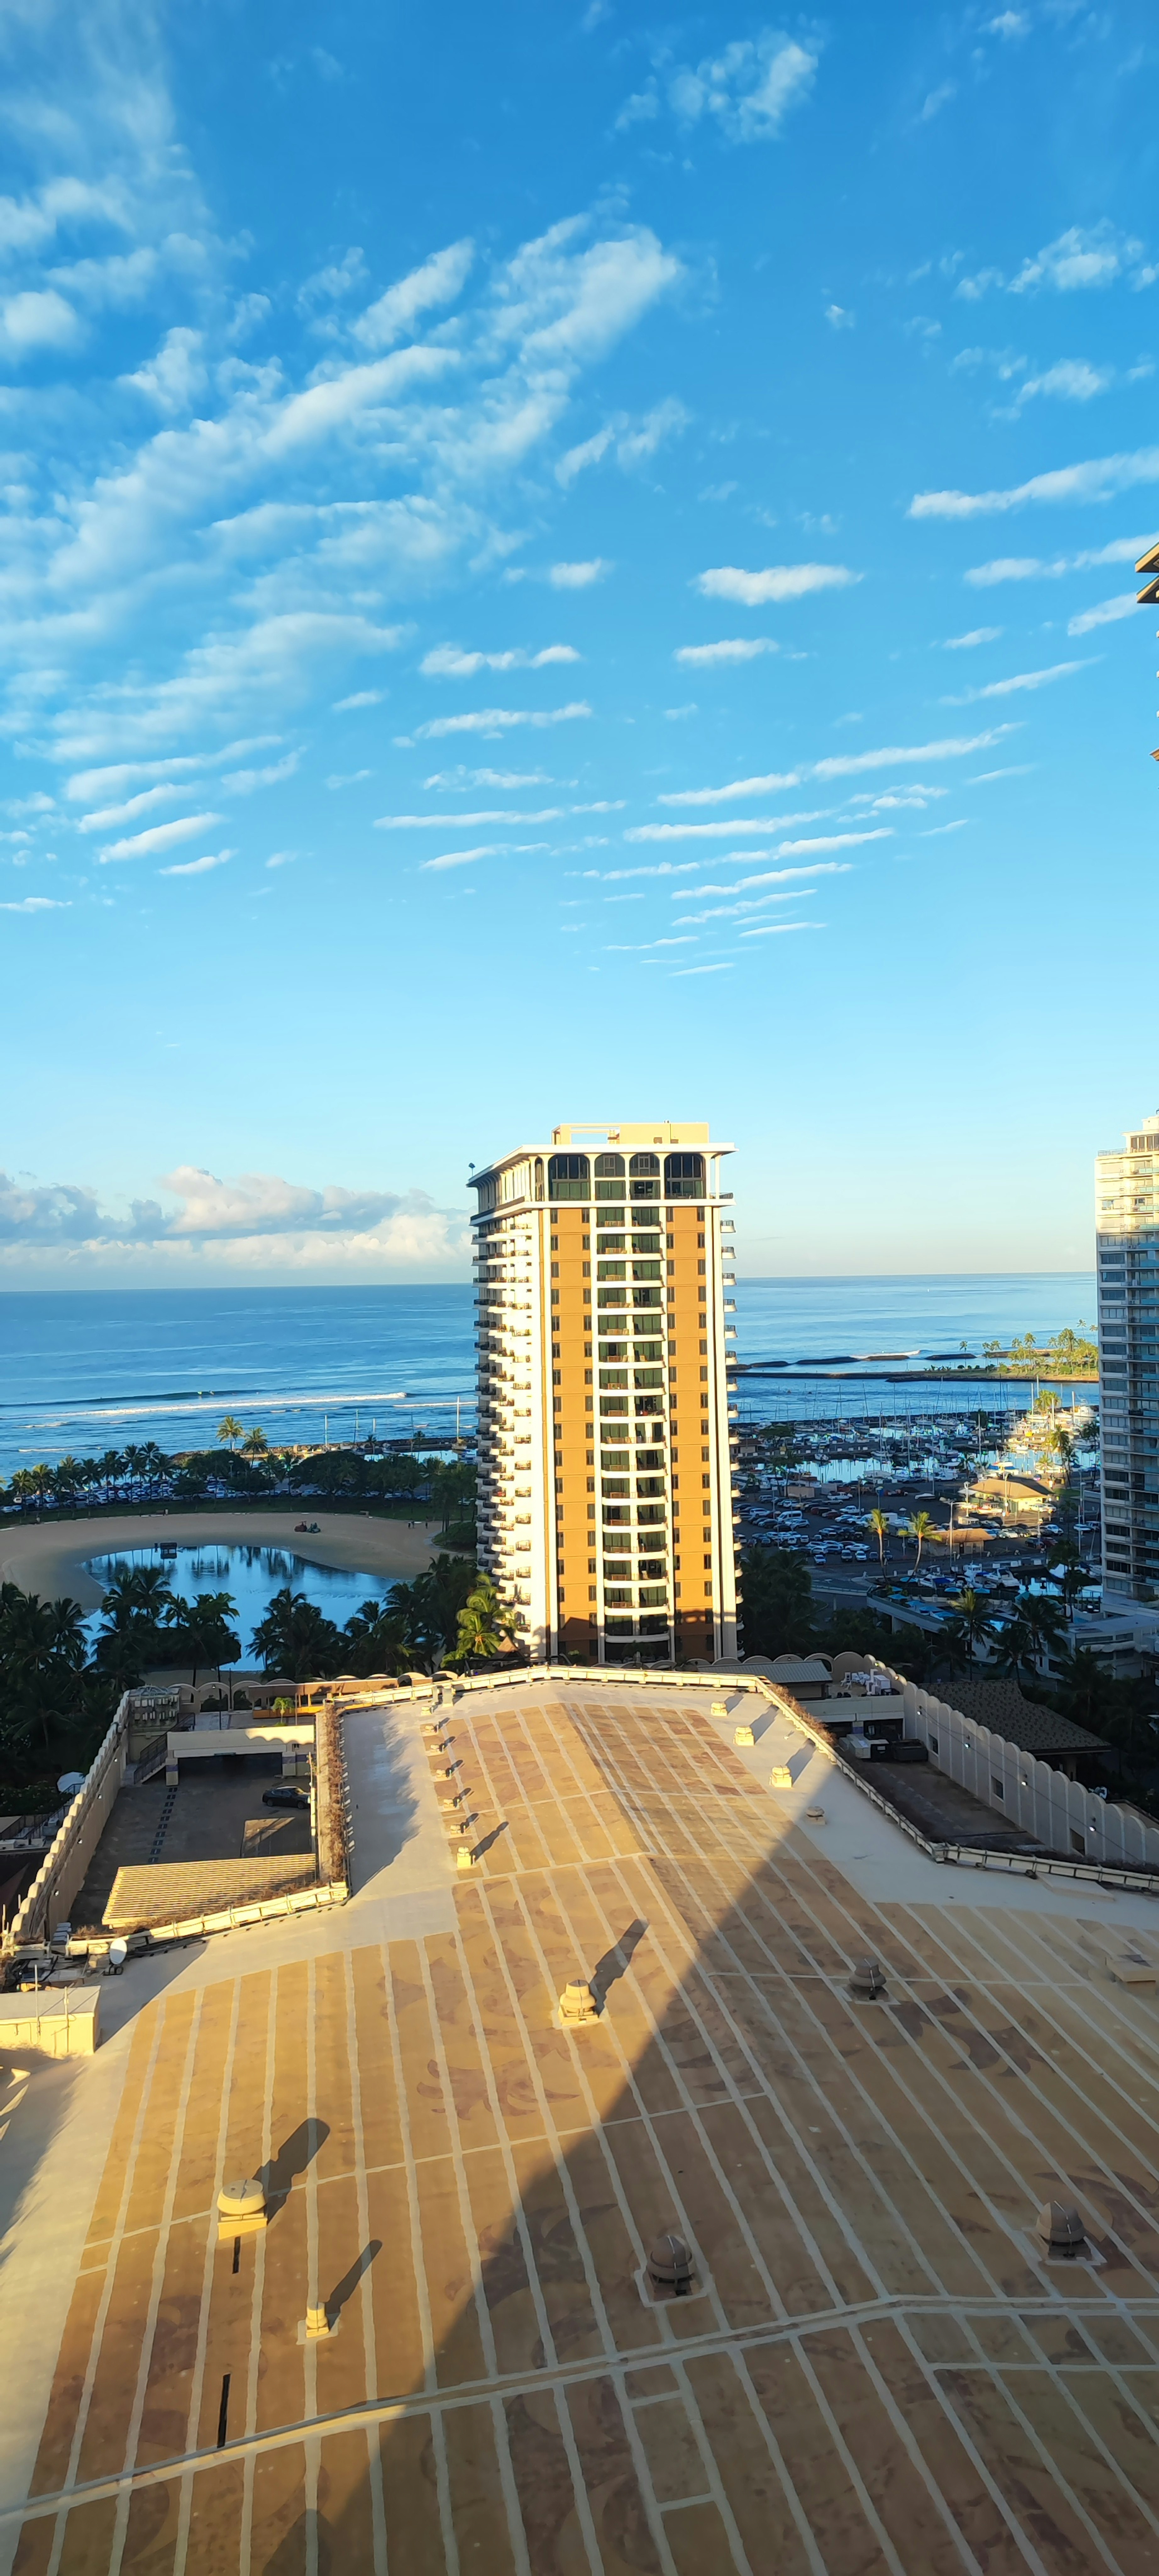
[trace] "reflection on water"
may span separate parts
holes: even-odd
[[[250,1641],[274,1594],[285,1587],[302,1593],[340,1627],[367,1599],[384,1600],[392,1587],[379,1575],[318,1564],[282,1547],[212,1544],[179,1547],[174,1555],[162,1557],[158,1546],[124,1550],[87,1560],[87,1570],[104,1586],[121,1570],[143,1568],[160,1572],[173,1592],[190,1599],[200,1592],[229,1592],[236,1605],[236,1625],[242,1641],[242,1663],[251,1661]],[[91,1637],[100,1623],[100,1612],[92,1613],[85,1624]]]

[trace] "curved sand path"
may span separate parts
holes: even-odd
[[[87,1570],[87,1559],[171,1542],[183,1547],[221,1545],[276,1546],[328,1567],[362,1572],[373,1578],[388,1581],[410,1579],[425,1568],[438,1548],[421,1520],[411,1528],[401,1521],[354,1514],[312,1515],[320,1520],[317,1534],[308,1535],[295,1529],[295,1507],[274,1505],[264,1509],[207,1514],[181,1508],[16,1526],[0,1531],[0,1579],[45,1597],[70,1596],[86,1611],[100,1607],[103,1589]]]

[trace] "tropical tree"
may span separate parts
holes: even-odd
[[[774,1657],[785,1652],[808,1653],[815,1639],[815,1616],[811,1577],[807,1563],[798,1552],[758,1543],[744,1550],[741,1561],[745,1653]]]
[[[389,1600],[366,1599],[346,1623],[342,1633],[345,1644],[345,1669],[360,1676],[397,1670],[408,1658],[410,1642],[406,1621]]]
[[[476,1661],[492,1660],[499,1654],[503,1643],[515,1644],[515,1630],[509,1615],[503,1607],[493,1581],[484,1573],[479,1573],[458,1615],[458,1636],[454,1662],[469,1669]]]
[[[243,1455],[254,1460],[265,1457],[270,1449],[266,1436],[259,1426],[253,1426],[241,1444]]]
[[[986,1643],[993,1633],[993,1624],[986,1602],[972,1587],[967,1587],[951,1603],[953,1615],[944,1632],[963,1650],[968,1667],[972,1671],[978,1647]]]
[[[343,1640],[339,1628],[300,1592],[295,1595],[287,1585],[273,1596],[264,1619],[253,1632],[252,1647],[267,1670],[295,1680],[329,1677],[341,1669]]]
[[[474,1568],[460,1558],[441,1553],[412,1583],[395,1585],[390,1604],[404,1623],[411,1651],[431,1668],[454,1651],[458,1638],[458,1618],[477,1579]]]
[[[876,1538],[879,1550],[879,1563],[884,1566],[885,1543],[889,1533],[890,1524],[888,1515],[878,1507],[867,1515],[867,1526]]]
[[[239,1419],[228,1412],[219,1423],[216,1436],[219,1443],[227,1445],[232,1453],[236,1443],[243,1437],[244,1426]]]
[[[932,1533],[934,1525],[930,1514],[923,1510],[914,1513],[906,1523],[907,1533],[916,1540],[915,1573],[920,1566],[923,1548],[927,1539]]]

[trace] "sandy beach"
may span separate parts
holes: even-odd
[[[170,1542],[184,1547],[214,1544],[281,1547],[326,1567],[363,1572],[377,1579],[411,1579],[429,1563],[438,1546],[422,1521],[413,1525],[377,1517],[317,1513],[319,1532],[309,1535],[295,1528],[302,1507],[272,1506],[268,1509],[213,1513],[176,1510],[88,1516],[84,1519],[13,1527],[0,1533],[0,1579],[47,1598],[70,1596],[86,1611],[100,1607],[102,1589],[85,1567],[90,1558]]]

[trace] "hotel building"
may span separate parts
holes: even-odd
[[[1100,1377],[1103,1578],[1106,1592],[1148,1600],[1159,1585],[1159,1116],[1158,1112],[1125,1137],[1123,1150],[1101,1153],[1096,1160],[1096,1203]]]
[[[658,1663],[734,1657],[738,1649],[729,1371],[735,1334],[732,1198],[720,1185],[721,1160],[733,1147],[711,1141],[703,1123],[658,1123],[599,1127],[559,1126],[545,1145],[524,1144],[474,1174],[478,1337],[479,1562],[494,1581],[533,1660],[569,1653],[591,1661]]]

